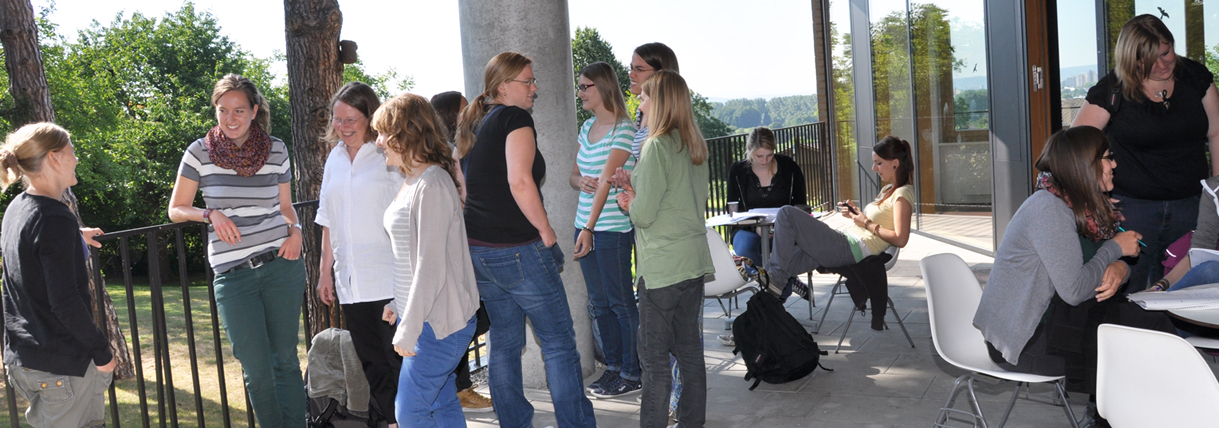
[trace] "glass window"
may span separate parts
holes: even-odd
[[[851,39],[850,10],[848,0],[831,0],[829,4],[830,18],[830,34],[832,78],[830,83],[833,87],[833,95],[835,116],[831,122],[831,130],[835,133],[836,149],[836,173],[839,178],[838,194],[843,198],[850,198],[857,193],[859,176],[856,165],[857,145],[855,139],[855,109]]]

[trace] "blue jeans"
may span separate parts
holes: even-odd
[[[756,266],[762,266],[761,243],[759,235],[752,230],[740,229],[733,234],[733,250],[737,256],[750,258]]]
[[[1193,267],[1167,290],[1172,291],[1204,284],[1219,283],[1219,262],[1213,261],[1208,261]]]
[[[598,328],[600,345],[604,353],[608,371],[620,371],[620,377],[633,381],[640,380],[640,369],[636,347],[639,319],[639,313],[635,299],[631,269],[632,261],[631,255],[634,231],[622,232],[593,232],[594,250],[579,260],[589,296],[589,309]],[[581,231],[577,228],[576,233],[577,238]]]
[[[401,426],[426,428],[439,427],[465,427],[466,423],[461,405],[456,395],[456,377],[453,368],[466,352],[476,326],[473,316],[464,328],[442,339],[437,339],[430,323],[425,322],[414,350],[415,356],[403,358],[395,401],[396,417]]]
[[[1113,197],[1119,200],[1118,206],[1126,219],[1122,224],[1125,229],[1139,232],[1142,236],[1142,241],[1148,245],[1139,256],[1137,262],[1132,268],[1126,288],[1128,294],[1146,289],[1152,282],[1161,278],[1164,274],[1162,264],[1167,246],[1195,228],[1198,214],[1199,196],[1193,196],[1177,200],[1165,201],[1143,200],[1115,193]]]
[[[526,428],[532,426],[533,408],[524,395],[522,375],[521,352],[525,344],[525,318],[529,318],[540,345],[558,427],[596,427],[591,401],[584,394],[583,379],[572,320],[565,291],[552,250],[538,242],[506,248],[471,246],[470,250],[480,293],[491,323],[489,334],[490,351],[489,374],[490,389],[500,426],[507,428]]]
[[[304,427],[305,401],[304,384],[298,356],[299,334],[302,302],[306,278],[303,260],[289,260],[278,257],[258,268],[233,270],[215,275],[214,283],[215,295],[220,319],[230,340],[234,356],[241,362],[247,392],[259,427]]]

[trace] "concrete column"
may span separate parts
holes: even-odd
[[[590,376],[594,369],[592,333],[587,307],[588,297],[579,265],[571,260],[573,243],[575,211],[579,194],[568,185],[568,178],[578,150],[570,27],[567,0],[459,0],[459,9],[466,95],[471,99],[483,92],[485,66],[492,57],[504,51],[518,52],[532,59],[532,66],[539,87],[532,114],[538,136],[538,146],[545,159],[547,173],[541,189],[550,222],[558,237],[558,241],[568,258],[562,275],[575,328],[584,376]],[[530,329],[523,359],[523,376],[526,387],[544,387],[546,382],[543,364],[536,338]],[[497,352],[492,342],[490,352]]]

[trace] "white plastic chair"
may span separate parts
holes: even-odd
[[[1103,323],[1098,330],[1097,410],[1113,427],[1215,427],[1219,420],[1219,384],[1210,368],[1190,343],[1178,336],[1161,332]]]
[[[706,236],[715,271],[714,280],[705,283],[705,299],[716,299],[719,303],[727,318],[731,318],[732,308],[731,299],[726,306],[723,299],[729,299],[747,291],[757,292],[759,289],[754,281],[747,281],[740,274],[726,243],[715,229],[708,227],[706,231]]]
[[[982,290],[974,274],[963,260],[955,254],[937,254],[922,259],[920,265],[924,280],[933,342],[937,352],[945,361],[970,372],[957,378],[945,405],[940,411],[935,422],[935,427],[944,427],[950,413],[965,414],[975,419],[975,425],[988,426],[974,391],[973,385],[976,375],[984,375],[1002,380],[1017,382],[1015,390],[999,426],[1005,424],[1019,394],[1021,383],[1053,383],[1072,426],[1078,428],[1078,424],[1067,400],[1062,376],[1044,376],[1008,371],[998,366],[990,359],[985,340],[980,331],[973,325],[972,320],[981,300]],[[956,397],[963,385],[968,392],[971,413],[953,408]]]

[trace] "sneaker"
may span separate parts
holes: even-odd
[[[802,281],[797,278],[798,277],[793,277],[792,288],[793,293],[799,296],[805,300],[809,300],[811,298],[811,294],[809,286]]]
[[[776,283],[767,271],[762,268],[758,268],[758,271],[756,279],[758,284],[761,289],[777,297],[782,296],[784,286]]]
[[[619,371],[613,371],[606,369],[599,379],[593,382],[586,387],[587,391],[594,393],[604,388],[606,384],[610,382],[610,381],[619,377]]]
[[[491,398],[478,393],[472,388],[468,388],[456,393],[464,412],[488,412],[493,410],[492,402]]]
[[[725,346],[734,347],[735,345],[734,337],[731,333],[726,335],[720,335],[716,338]]]
[[[617,376],[605,384],[601,390],[593,391],[593,396],[600,399],[619,397],[627,395],[641,390],[642,386],[640,379],[632,381],[625,379],[620,376]]]

